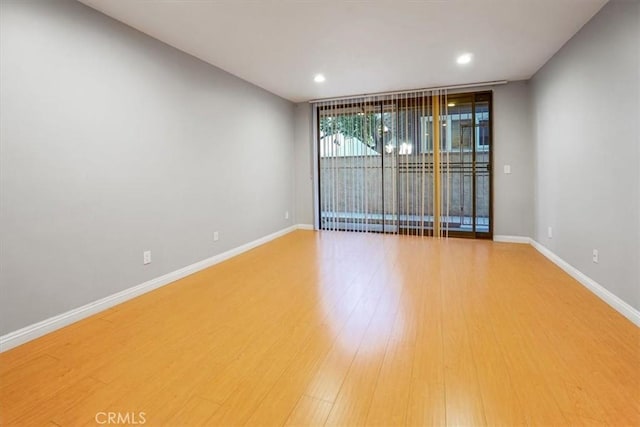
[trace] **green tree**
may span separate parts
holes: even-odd
[[[390,114],[371,113],[367,114],[362,113],[330,115],[326,113],[321,115],[319,124],[321,135],[325,136],[328,135],[342,134],[346,137],[351,137],[356,138],[364,143],[370,148],[380,152],[383,147],[383,137],[391,128],[391,118]]]

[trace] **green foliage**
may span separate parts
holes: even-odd
[[[368,114],[360,113],[354,114],[341,114],[333,116],[329,115],[321,115],[319,124],[321,135],[328,135],[341,134],[347,137],[353,137],[365,143],[368,147],[380,152],[382,147],[383,133],[388,132],[391,126],[391,114],[380,114],[370,113]]]

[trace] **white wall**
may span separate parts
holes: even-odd
[[[639,64],[640,26],[640,2],[615,0],[610,2],[588,23],[533,77],[533,101],[536,178],[535,183],[536,205],[534,238],[566,261],[635,308],[640,309],[640,150],[639,126],[640,118],[640,68]],[[599,263],[592,263],[592,249],[599,249]],[[553,227],[553,238],[547,238],[547,227]]]
[[[71,0],[9,1],[0,1],[0,152],[0,335],[122,290],[292,225],[294,208],[294,105],[115,21],[87,7]],[[142,251],[152,250],[152,264],[142,266]],[[213,230],[220,231],[220,242],[213,243]],[[286,209],[292,213],[289,220],[283,219]]]

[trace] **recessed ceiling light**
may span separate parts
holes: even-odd
[[[324,76],[325,75],[320,74],[316,74],[314,77],[314,81],[317,83],[321,83],[325,81],[326,80]]]
[[[456,104],[452,102],[453,103],[448,103],[448,107],[455,107],[456,105]]]
[[[470,53],[465,53],[459,56],[458,56],[457,60],[456,60],[458,64],[463,65],[470,63],[472,59],[472,54]]]

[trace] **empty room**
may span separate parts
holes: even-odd
[[[153,426],[569,426],[578,425],[640,426],[640,2],[636,0],[264,0],[0,0],[0,426],[148,425]]]

